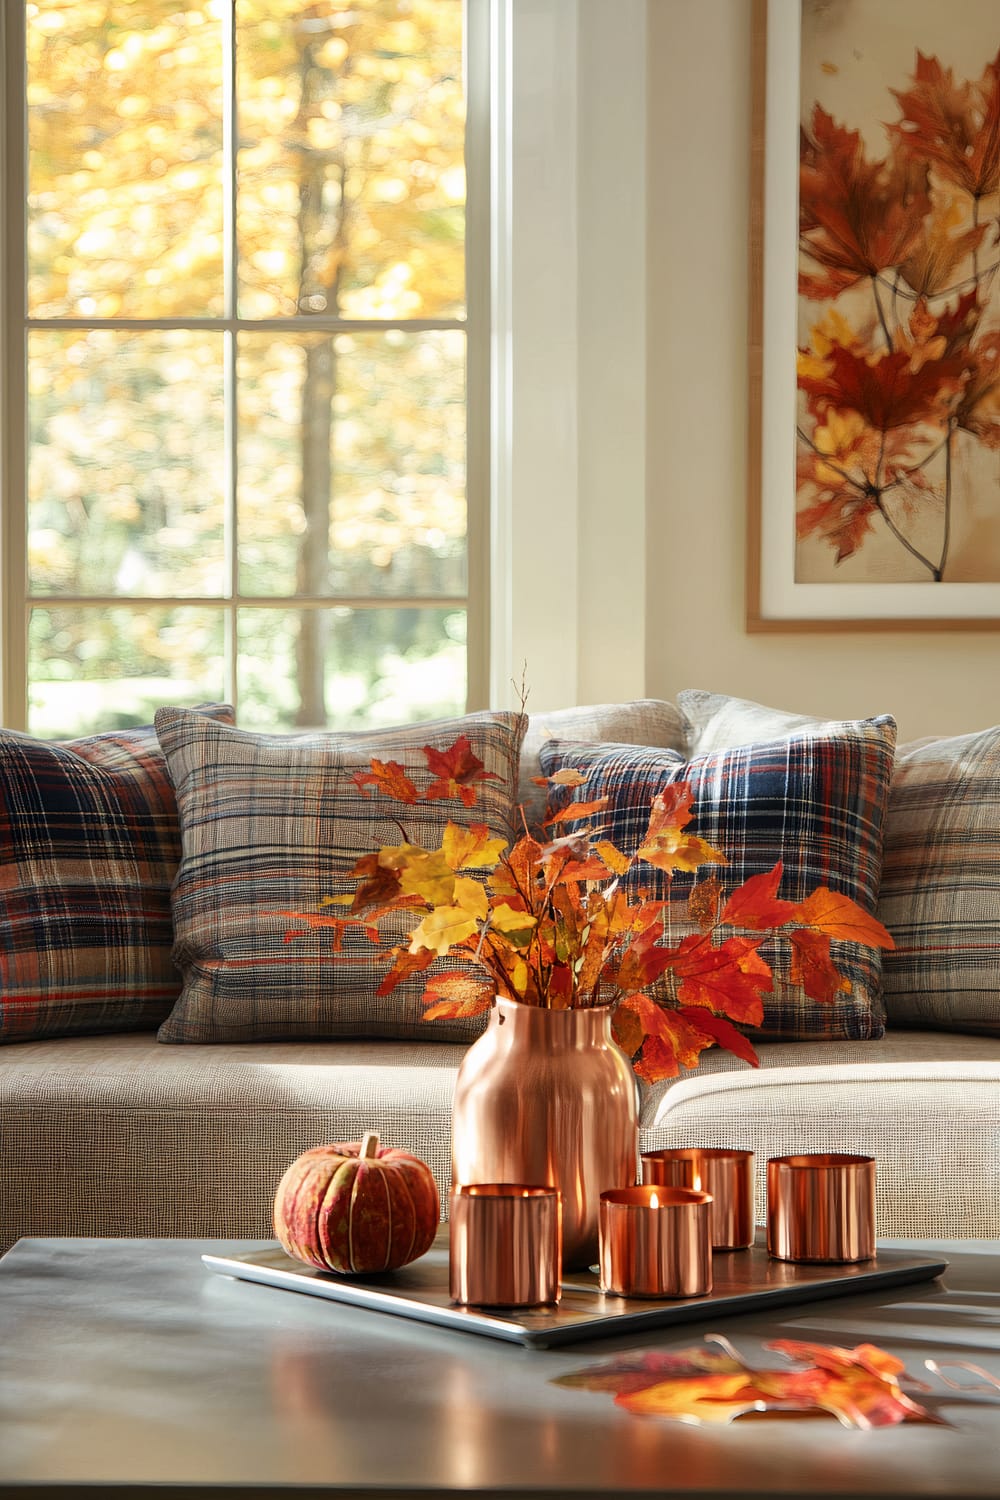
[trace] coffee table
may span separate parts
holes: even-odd
[[[5,1500],[188,1499],[217,1494],[228,1500],[305,1500],[316,1495],[396,1500],[405,1496],[585,1500],[608,1497],[913,1497],[953,1500],[1000,1495],[1000,1395],[950,1392],[922,1369],[924,1358],[972,1360],[1000,1379],[1000,1243],[976,1241],[886,1241],[948,1259],[949,1267],[939,1280],[729,1318],[723,1328],[709,1321],[541,1351],[210,1273],[200,1256],[247,1252],[254,1241],[23,1239],[0,1262],[0,1493]],[[953,1425],[852,1431],[825,1417],[759,1418],[711,1429],[628,1414],[603,1393],[554,1386],[552,1379],[626,1350],[688,1348],[708,1332],[725,1333],[753,1363],[764,1339],[782,1337],[847,1345],[870,1341],[889,1349],[936,1388],[922,1398]]]

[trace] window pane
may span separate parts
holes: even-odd
[[[462,0],[332,0],[309,8],[287,0],[237,0],[238,190],[240,314],[252,317],[314,312],[361,317],[423,317],[460,315],[464,302],[464,102],[462,80]]]
[[[466,590],[465,401],[465,337],[460,332],[409,334],[393,330],[384,333],[276,339],[262,335],[241,335],[238,362],[239,416],[238,511],[241,592],[248,595],[353,593],[377,596],[439,594],[463,596]]]
[[[224,461],[223,432],[223,335],[181,332],[123,333],[95,330],[87,333],[38,331],[29,337],[29,452],[28,456],[29,588],[36,593],[148,595],[221,595],[224,586],[223,529]]]
[[[243,727],[289,729],[302,726],[352,728],[393,724],[463,713],[466,700],[465,611],[437,609],[335,609],[325,610],[244,609],[238,613],[238,668],[239,722]]]
[[[27,5],[29,177],[28,224],[28,311],[38,317],[157,317],[223,313],[222,32],[218,5],[209,0],[34,0]]]
[[[192,608],[35,608],[31,613],[29,632],[29,730],[40,737],[65,738],[149,721],[161,705],[222,701],[224,694],[224,618],[222,612]]]

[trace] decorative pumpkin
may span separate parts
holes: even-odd
[[[318,1269],[346,1273],[369,1273],[396,1269],[422,1256],[430,1248],[439,1225],[439,1195],[431,1169],[418,1157],[400,1150],[380,1147],[378,1134],[368,1132],[362,1142],[328,1144],[305,1151],[285,1172],[276,1191],[273,1220],[275,1233],[287,1254]]]

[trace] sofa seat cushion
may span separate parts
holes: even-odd
[[[718,1049],[705,1054],[697,1072],[646,1092],[642,1117],[643,1150],[692,1145],[742,1147],[755,1150],[756,1222],[766,1219],[765,1169],[767,1157],[795,1152],[847,1152],[874,1156],[877,1163],[877,1233],[881,1236],[997,1238],[1000,1228],[1000,1039],[941,1032],[890,1030],[879,1043],[837,1042],[759,1045],[760,1069],[746,1069]]]
[[[30,1042],[0,1049],[0,1114],[3,1156],[0,1190],[0,1250],[24,1235],[65,1234],[127,1236],[272,1236],[271,1205],[282,1172],[304,1149],[330,1141],[360,1139],[367,1130],[377,1130],[385,1144],[413,1152],[431,1166],[445,1202],[450,1180],[450,1116],[455,1077],[466,1048],[460,1044],[383,1041],[279,1042],[163,1047],[152,1032]]]
[[[445,1207],[450,1180],[450,1106],[464,1045],[388,1041],[228,1044],[166,1049],[149,1033],[16,1044],[0,1050],[0,1251],[24,1235],[272,1237],[271,1204],[284,1168],[308,1147],[377,1129],[385,1142],[414,1152],[431,1166]],[[754,1071],[719,1049],[705,1054],[698,1071],[644,1092],[641,1148],[696,1144],[749,1146],[757,1152],[758,1221],[764,1221],[763,1174],[766,1156],[799,1149],[867,1149],[879,1161],[879,1233],[1000,1237],[1000,1040],[927,1032],[898,1032],[877,1043],[831,1042],[760,1045],[761,1068]]]

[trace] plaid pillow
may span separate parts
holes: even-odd
[[[1000,726],[983,731],[904,748],[898,757],[889,802],[879,916],[895,938],[896,949],[883,955],[886,1008],[892,1024],[1000,1035]]]
[[[358,927],[348,928],[341,951],[333,952],[328,931],[305,928],[288,913],[319,911],[323,897],[355,891],[357,882],[347,877],[357,859],[383,845],[407,841],[438,847],[446,824],[486,823],[491,835],[512,839],[523,715],[487,712],[366,734],[265,735],[220,726],[183,710],[164,709],[156,717],[156,726],[177,794],[183,841],[182,864],[173,895],[175,958],[185,975],[181,996],[158,1035],[163,1042],[249,1041],[270,1038],[389,1037],[427,1041],[468,1040],[482,1029],[485,1018],[427,1023],[421,998],[426,975],[417,973],[387,996],[377,996],[389,946],[403,941],[422,914],[397,913],[382,923],[382,942],[374,946]],[[493,780],[479,781],[472,808],[453,798],[401,805],[376,791],[366,798],[351,779],[355,772],[369,770],[372,758],[399,762],[421,787],[430,781],[422,746],[445,751],[463,734]],[[285,942],[290,930],[303,934]]]
[[[168,1013],[180,990],[180,977],[171,959],[172,931],[169,891],[180,860],[181,847],[175,800],[154,728],[145,726],[58,744],[0,729],[0,1042],[154,1028]],[[197,713],[232,720],[230,707],[210,705]]]
[[[628,856],[639,846],[647,826],[653,797],[668,784],[684,780],[691,784],[695,817],[687,828],[723,852],[730,863],[716,871],[727,894],[748,878],[784,862],[780,897],[798,902],[820,884],[847,895],[869,913],[875,910],[882,860],[882,829],[893,763],[895,724],[889,717],[804,730],[782,740],[697,757],[687,762],[676,753],[616,745],[593,746],[553,741],[542,749],[541,761],[546,776],[571,766],[585,773],[586,784],[572,790],[574,800],[611,797],[601,822],[607,836]],[[879,951],[859,944],[834,942],[833,961],[852,987],[830,1005],[813,1002],[789,979],[790,945],[778,937],[761,948],[775,975],[775,991],[763,996],[764,1022],[748,1032],[754,1040],[876,1039],[884,1033]],[[670,897],[675,938],[687,930],[685,902],[699,875],[675,872],[669,880],[651,865],[640,864],[626,877],[633,890],[642,886],[658,897]],[[554,809],[564,804],[571,793],[555,787],[549,800]]]
[[[882,956],[883,989],[888,1022],[894,1025],[1000,1035],[1000,726],[955,737],[930,737],[898,746],[885,826],[883,871],[877,914],[897,944]],[[677,695],[693,728],[690,749],[699,752],[787,734],[809,721],[750,701],[689,689]]]
[[[521,753],[518,797],[528,828],[537,829],[545,815],[546,791],[533,780],[541,774],[539,755],[543,744],[550,739],[602,742],[610,741],[663,747],[680,751],[686,747],[687,725],[684,715],[670,702],[653,698],[615,703],[565,708],[544,713],[530,713]]]

